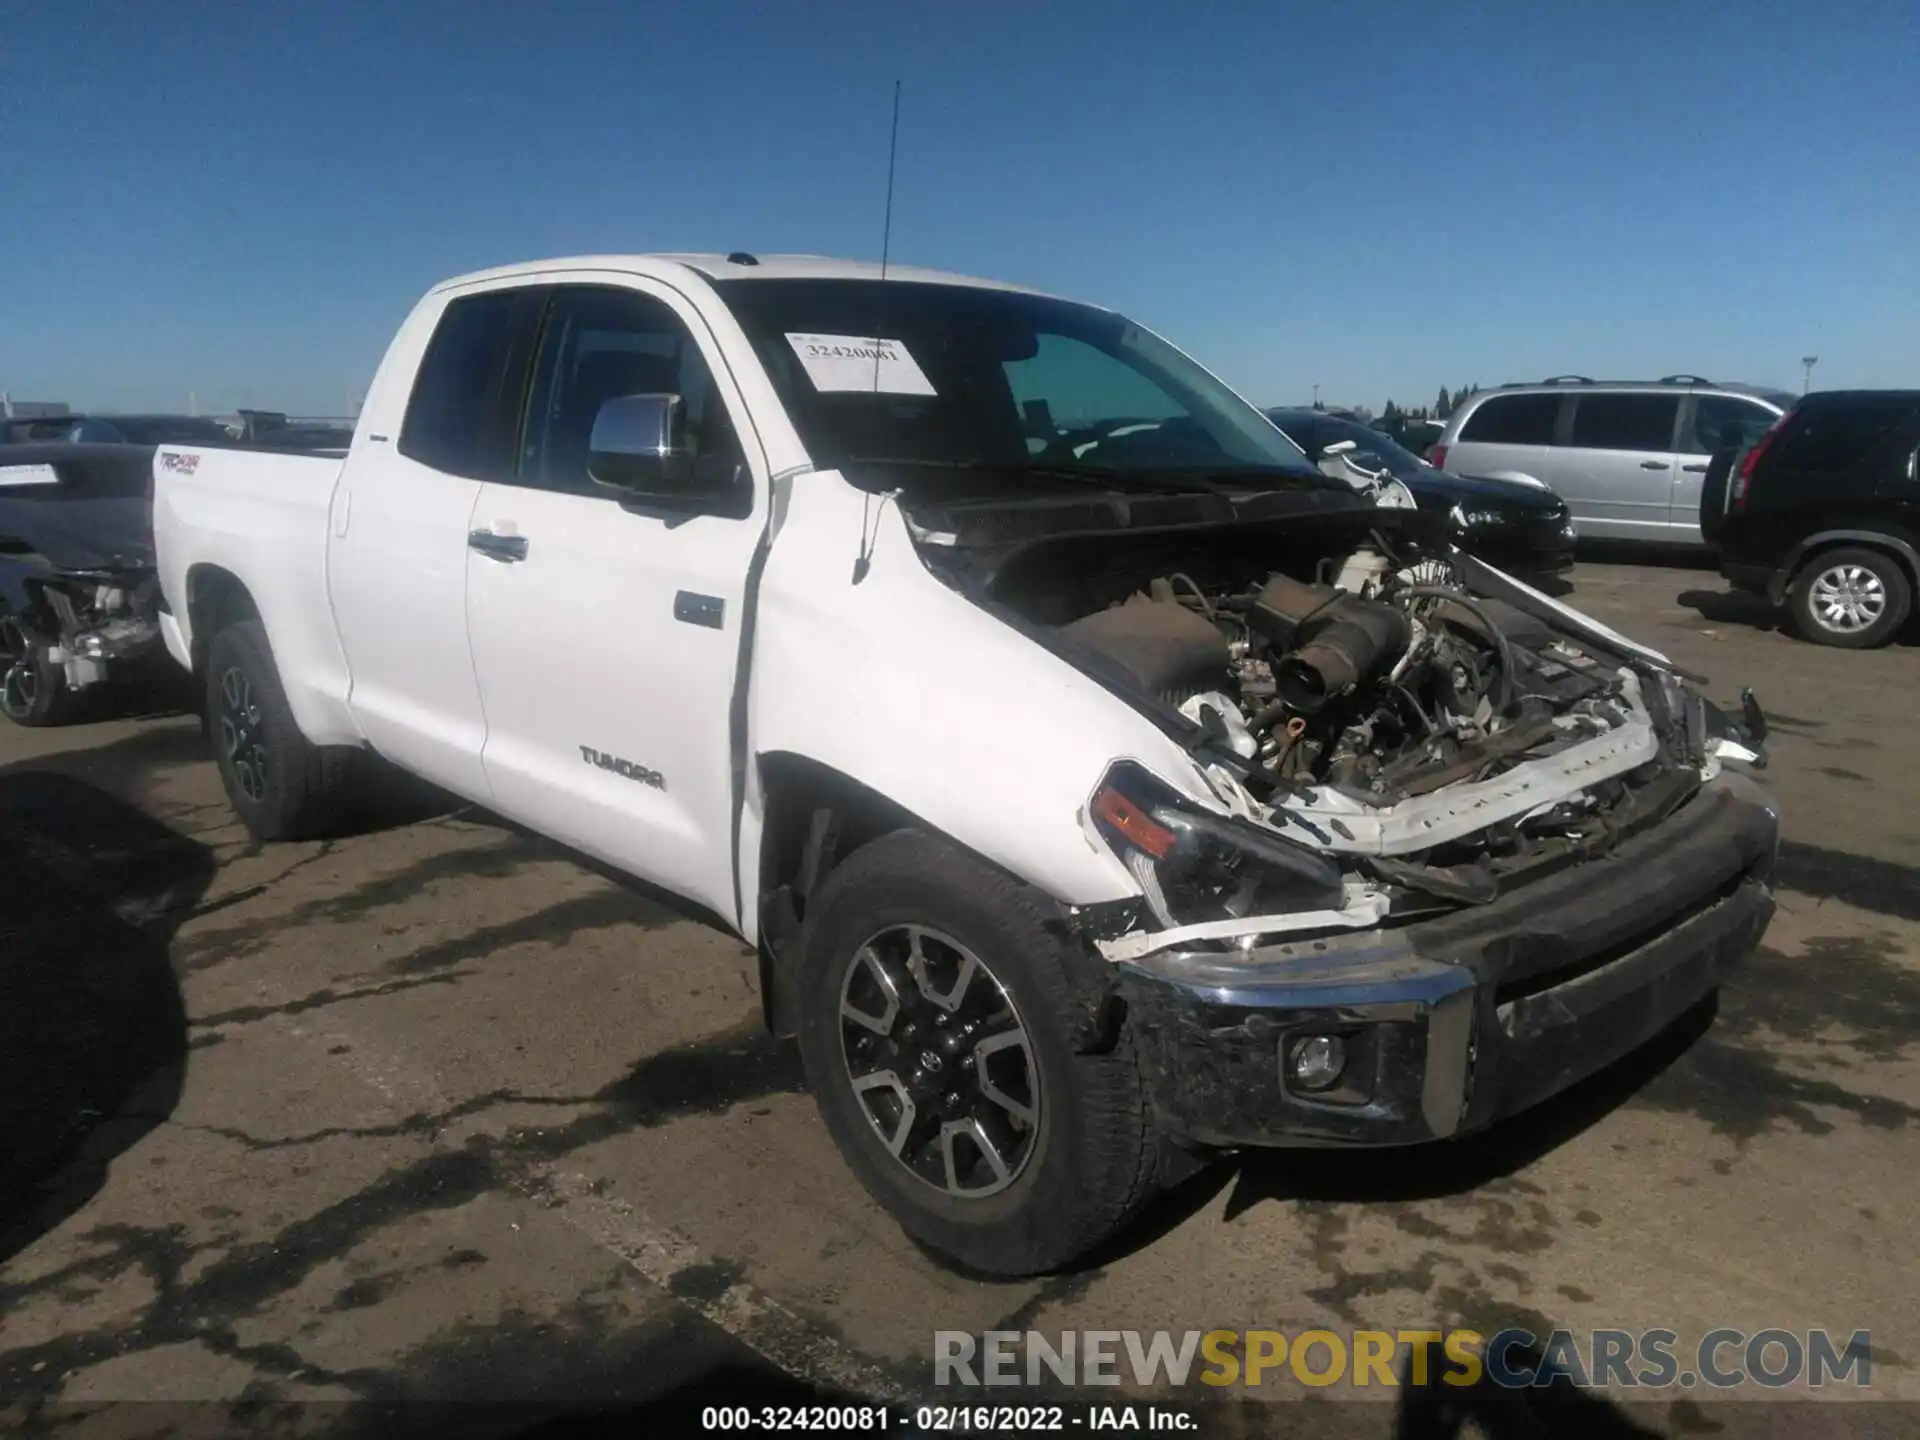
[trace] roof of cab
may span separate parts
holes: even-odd
[[[821,256],[789,254],[755,254],[742,260],[743,251],[731,255],[716,253],[668,253],[574,256],[525,262],[452,277],[433,288],[437,291],[504,279],[531,278],[557,271],[602,270],[668,279],[676,271],[691,271],[711,280],[846,279],[881,280],[883,269],[877,262],[845,260]],[[888,263],[883,272],[887,282],[942,284],[1036,294],[1045,293],[1009,283],[942,271]]]

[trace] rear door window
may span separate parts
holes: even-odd
[[[443,313],[421,361],[403,422],[398,448],[407,457],[443,473],[474,479],[504,478],[511,474],[530,338],[545,291],[523,289],[491,291],[454,300]]]
[[[1561,396],[1547,392],[1492,397],[1481,404],[1468,418],[1459,437],[1461,442],[1527,445],[1548,445],[1553,443]]]
[[[1570,442],[1575,448],[1649,452],[1671,452],[1680,397],[1672,394],[1615,394],[1582,395],[1576,399]]]
[[[1767,455],[1770,466],[1803,471],[1840,472],[1848,470],[1870,457],[1892,435],[1916,416],[1916,401],[1889,397],[1854,400],[1803,407],[1794,414]]]

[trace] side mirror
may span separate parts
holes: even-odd
[[[686,444],[683,401],[677,394],[637,394],[612,398],[603,403],[596,414],[589,438],[587,472],[592,481],[609,488],[656,498],[682,498],[693,488],[693,457]]]
[[[596,414],[588,442],[587,474],[596,484],[621,492],[625,502],[687,513],[743,516],[751,510],[752,488],[741,481],[742,462],[731,446],[723,453],[699,455],[688,435],[682,398],[676,394],[636,394],[608,399]]]
[[[1351,453],[1357,449],[1357,442],[1350,439],[1338,441],[1323,447],[1320,453],[1324,457],[1335,457]]]

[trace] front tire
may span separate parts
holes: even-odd
[[[1911,613],[1912,587],[1900,562],[1891,554],[1867,548],[1844,547],[1822,551],[1804,564],[1790,588],[1789,608],[1799,634],[1816,643],[1844,648],[1867,649],[1885,645],[1897,635]]]
[[[49,658],[47,645],[32,636],[12,614],[0,614],[0,712],[15,724],[32,728],[57,726],[70,716],[76,696],[67,686],[64,669]]]
[[[810,908],[799,982],[799,1042],[806,1074],[826,1126],[851,1169],[911,1237],[981,1273],[1023,1276],[1059,1268],[1101,1246],[1132,1219],[1155,1190],[1160,1145],[1126,1029],[1098,1054],[1075,1044],[1076,1019],[1089,1011],[1088,959],[1060,926],[1052,902],[951,844],[917,832],[900,830],[864,846],[830,874]]]
[[[218,631],[208,648],[206,722],[216,748],[217,763],[230,804],[251,835],[263,841],[305,838],[326,832],[337,819],[346,794],[354,751],[311,744],[297,727],[273,660],[263,624],[246,620]]]

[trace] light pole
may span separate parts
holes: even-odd
[[[1811,373],[1819,358],[1816,354],[1802,357],[1803,373],[1803,395],[1810,390]]]

